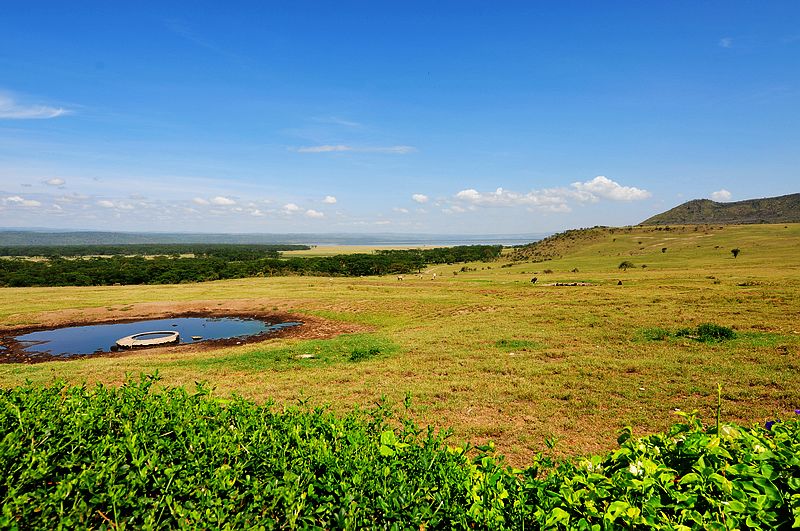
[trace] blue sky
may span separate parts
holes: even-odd
[[[4,2],[0,25],[0,226],[212,232],[330,232],[531,233],[594,225],[630,225],[689,199],[707,197],[728,201],[798,192],[800,160],[800,4],[796,2],[371,2],[29,2]]]

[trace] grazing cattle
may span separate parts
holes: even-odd
[[[620,280],[619,280],[617,285],[623,285],[623,282]]]
[[[537,277],[533,277],[530,282],[533,284],[535,284],[536,283],[538,279]]]
[[[435,274],[434,272],[432,275],[432,280],[435,280],[437,276],[436,272]]]
[[[404,278],[401,274],[400,276],[397,276],[397,280],[400,281],[404,280]]]

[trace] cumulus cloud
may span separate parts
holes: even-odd
[[[61,186],[65,184],[67,182],[63,179],[59,178],[50,178],[52,179],[45,180],[44,183],[51,186]]]
[[[639,188],[623,186],[603,176],[599,176],[589,181],[572,183],[569,187],[548,188],[524,193],[506,190],[501,187],[492,192],[483,192],[473,189],[466,189],[458,192],[454,197],[458,201],[475,206],[486,207],[505,207],[526,206],[533,209],[554,212],[571,212],[569,201],[575,201],[580,203],[597,202],[602,199],[618,201],[629,201],[645,199],[650,197],[652,193]],[[456,212],[453,207],[449,206],[451,213]]]
[[[283,206],[283,211],[290,214],[300,211],[301,209],[299,206],[293,203],[288,203]]]
[[[127,202],[121,201],[102,200],[98,200],[97,205],[103,208],[122,210],[134,210],[136,207],[132,204]],[[144,208],[151,206],[146,203],[140,202],[139,205]]]
[[[572,192],[566,189],[548,189],[523,193],[505,190],[501,187],[492,192],[480,192],[474,189],[468,189],[460,191],[455,196],[457,200],[477,206],[490,207],[502,207],[525,206],[537,207],[544,210],[562,210]]]
[[[301,147],[295,150],[299,153],[321,153],[344,152],[379,153],[394,154],[408,154],[416,151],[415,147],[403,145],[370,147],[366,146],[354,146],[340,144],[336,145],[325,145]]]
[[[328,204],[333,204],[337,203],[337,199],[335,196],[327,195],[326,195],[322,201],[323,203]]]
[[[443,213],[447,214],[462,213],[467,212],[467,209],[464,208],[458,205],[452,205],[449,207],[441,209]]]
[[[235,205],[236,201],[230,198],[223,196],[217,196],[209,200],[211,204],[219,206],[228,206]]]
[[[732,198],[732,193],[725,189],[721,189],[710,194],[710,198],[715,201],[722,202],[728,201]]]
[[[3,198],[3,204],[30,208],[33,207],[37,207],[41,206],[41,202],[37,201],[38,200],[26,199],[18,195],[14,195]]]
[[[209,201],[203,198],[196,197],[192,200],[194,204],[201,205],[208,205],[209,203]]]
[[[42,105],[28,105],[17,102],[9,93],[0,93],[0,119],[44,119],[55,118],[64,115],[69,114],[69,111],[64,109]]]
[[[718,41],[718,45],[723,48],[731,48],[733,44],[733,38],[729,37],[723,37]]]
[[[312,218],[320,218],[324,217],[324,213],[312,209],[308,209],[305,213],[305,216]]]
[[[430,198],[426,195],[417,193],[412,195],[412,200],[418,203],[423,204],[428,202]]]
[[[649,198],[652,194],[648,191],[634,187],[622,186],[616,182],[604,176],[598,176],[589,181],[572,183],[572,187],[580,192],[587,193],[592,196],[617,201],[627,201],[640,200]],[[597,199],[589,198],[593,201]]]

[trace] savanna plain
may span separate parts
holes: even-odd
[[[697,410],[710,421],[716,412],[718,383],[722,389],[722,418],[748,426],[785,415],[800,404],[800,224],[729,226],[639,227],[577,231],[552,240],[540,255],[507,250],[498,261],[434,266],[414,275],[352,278],[297,276],[246,279],[175,285],[0,289],[0,326],[6,329],[92,320],[102,321],[204,309],[287,313],[330,332],[208,349],[176,347],[34,364],[0,364],[0,386],[7,388],[25,383],[120,384],[133,375],[158,373],[160,387],[190,386],[204,381],[222,401],[236,394],[262,403],[328,405],[335,413],[371,406],[385,397],[398,406],[410,397],[409,413],[419,424],[452,429],[454,441],[494,442],[511,463],[521,467],[549,444],[558,455],[584,455],[614,448],[620,428],[631,425],[636,436],[663,430],[675,422],[675,410]],[[710,322],[736,331],[734,340],[704,342],[678,331]],[[321,246],[316,253],[331,254]]]

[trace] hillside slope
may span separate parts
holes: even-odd
[[[643,221],[640,225],[705,224],[709,223],[722,224],[792,223],[800,221],[800,193],[775,197],[755,199],[726,203],[720,203],[706,199],[693,200],[682,204],[674,208]]]

